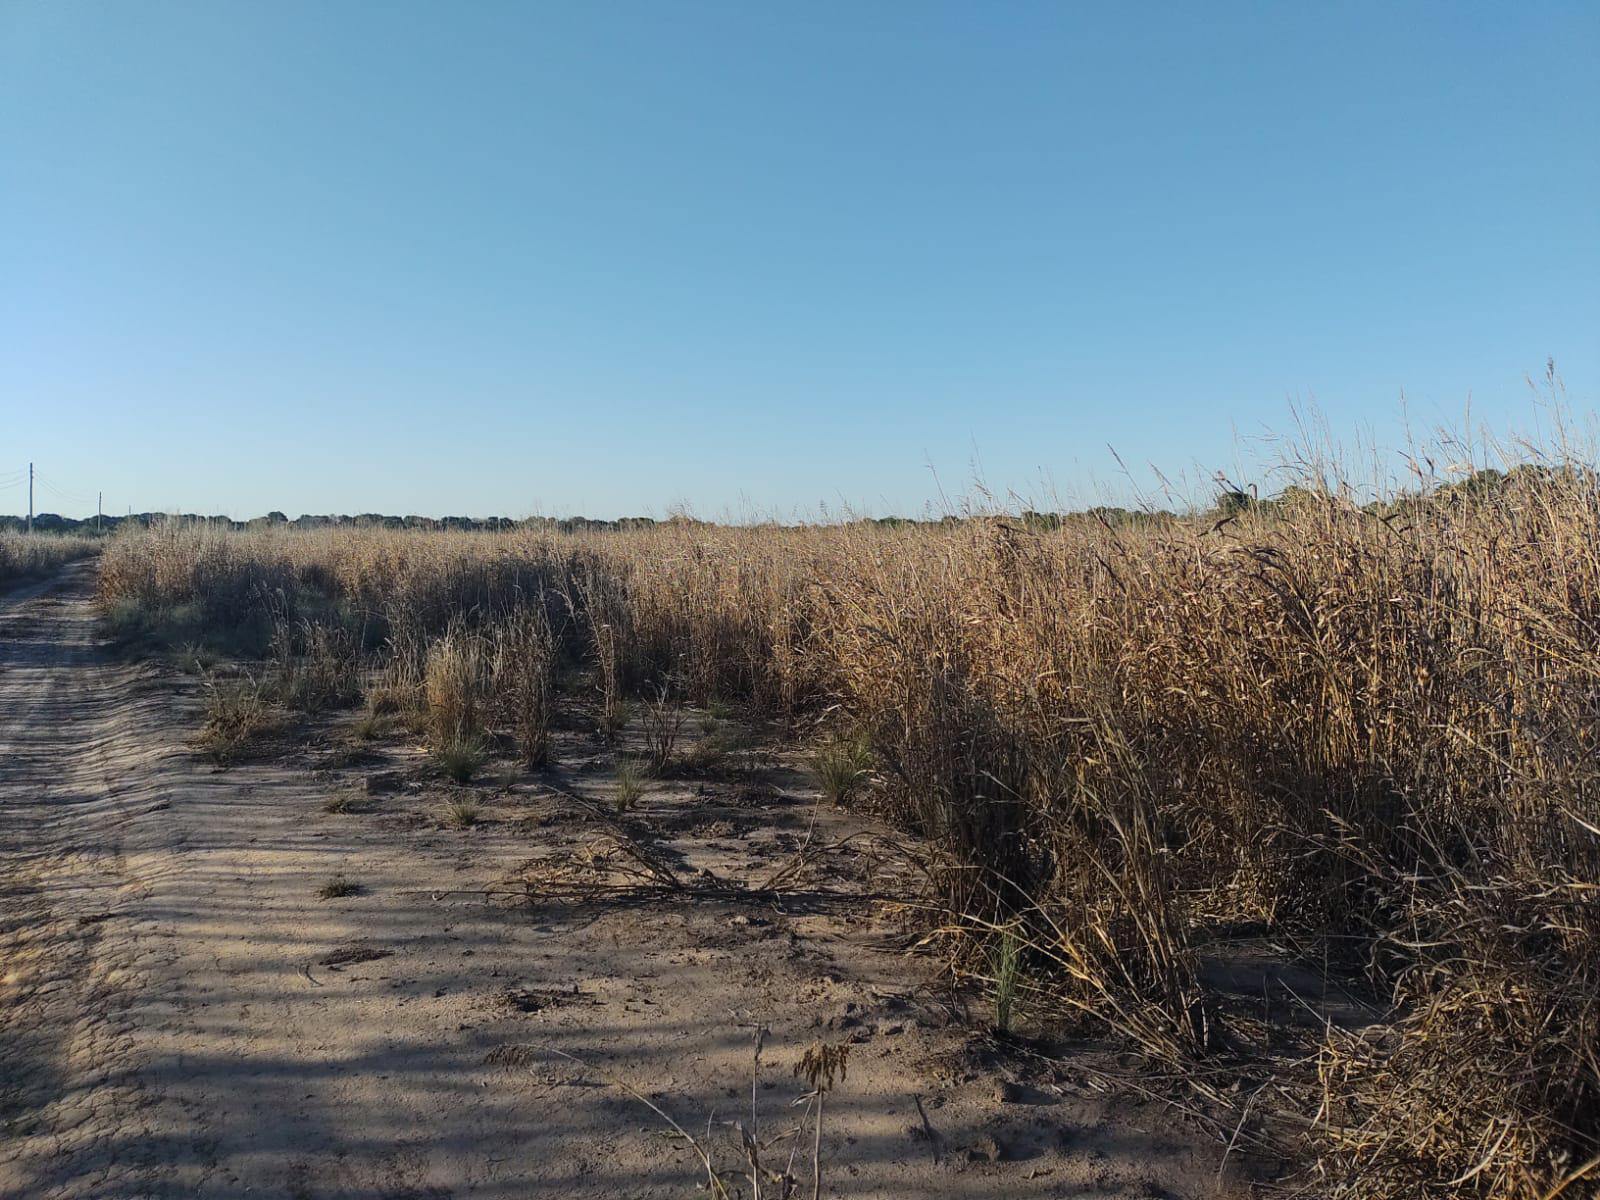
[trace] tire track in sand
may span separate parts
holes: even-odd
[[[27,585],[0,599],[0,1196],[136,1195],[142,1169],[137,1131],[146,1108],[132,1046],[135,1012],[153,972],[170,957],[169,946],[137,912],[150,884],[129,867],[129,852],[144,848],[156,830],[162,775],[182,758],[180,747],[159,745],[140,733],[158,700],[141,669],[109,664],[97,643],[93,609],[94,562],[85,560],[49,581]],[[157,835],[170,844],[173,830]]]

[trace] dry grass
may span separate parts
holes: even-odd
[[[785,1106],[801,1113],[797,1121],[780,1123],[778,1131],[764,1130],[758,1098],[762,1090],[763,1055],[769,1033],[764,1025],[755,1031],[748,1117],[720,1121],[708,1116],[703,1136],[690,1133],[663,1105],[618,1075],[612,1075],[563,1050],[551,1048],[547,1052],[572,1062],[589,1074],[621,1090],[650,1111],[665,1127],[665,1131],[691,1149],[706,1174],[705,1183],[696,1185],[716,1200],[787,1200],[808,1194],[815,1200],[822,1195],[824,1164],[822,1141],[825,1099],[847,1078],[850,1044],[816,1042],[806,1049],[791,1070],[793,1077],[806,1083],[808,1089]],[[496,1060],[519,1066],[538,1061],[539,1050],[534,1046],[503,1047]],[[725,1138],[713,1137],[720,1126],[729,1132]],[[810,1174],[808,1190],[803,1175]]]
[[[393,726],[393,717],[387,713],[375,711],[370,707],[351,723],[351,736],[360,742],[370,742],[378,739],[389,733]]]
[[[262,736],[278,728],[280,721],[256,680],[248,679],[224,681],[207,678],[205,685],[205,717],[198,743],[200,749],[220,765],[227,765],[242,755]]]
[[[312,714],[335,708],[347,707],[357,702],[361,696],[358,641],[340,626],[303,620],[297,622],[281,620],[275,623],[269,649],[273,666],[269,681],[276,697],[289,708]]]
[[[0,532],[0,587],[19,580],[44,577],[52,574],[68,563],[98,553],[101,543],[95,539],[67,534]]]
[[[845,805],[855,798],[868,781],[870,768],[870,750],[861,738],[834,738],[819,746],[812,754],[810,764],[823,796],[837,806]]]
[[[482,646],[477,638],[458,630],[447,634],[429,646],[425,660],[424,693],[432,743],[437,750],[477,740],[482,732],[481,708],[485,681],[485,666]]]
[[[669,685],[663,684],[644,706],[642,722],[646,762],[650,772],[659,777],[669,774],[674,766],[678,744],[682,733],[683,715],[681,707],[673,701]]]
[[[454,796],[446,802],[444,811],[447,823],[456,828],[465,829],[477,824],[481,815],[481,808],[476,799],[468,796]]]
[[[671,688],[693,704],[727,699],[786,722],[815,715],[863,732],[873,760],[871,803],[924,839],[959,967],[1004,978],[1009,1013],[1024,988],[1030,1020],[1046,1013],[1133,1040],[1150,1055],[1191,1068],[1197,1089],[1260,1049],[1255,1033],[1201,984],[1201,951],[1245,926],[1364,979],[1391,1007],[1387,1036],[1361,1039],[1330,1029],[1312,1068],[1281,1067],[1275,1103],[1299,1108],[1320,1193],[1402,1197],[1468,1193],[1503,1200],[1543,1195],[1600,1151],[1600,579],[1600,492],[1592,471],[1558,461],[1381,506],[1363,505],[1319,467],[1289,501],[1196,518],[1116,524],[1085,517],[1049,526],[996,516],[940,526],[729,529],[681,525],[608,533],[428,534],[376,531],[222,534],[169,528],[117,537],[106,552],[106,601],[193,605],[242,621],[273,593],[382,615],[377,662],[392,687],[420,689],[437,743],[504,721],[533,750],[550,707],[545,661],[588,665],[603,726],[620,732],[628,705]],[[671,759],[678,728],[658,721],[646,752]],[[861,789],[858,776],[820,762],[841,798]]]
[[[615,775],[614,805],[618,813],[626,813],[632,811],[644,794],[644,773],[638,764],[630,759],[623,759],[618,763]]]
[[[349,897],[361,894],[361,886],[342,874],[336,874],[318,888],[316,893],[319,899],[324,900]]]
[[[530,768],[542,767],[548,760],[550,723],[556,697],[555,674],[558,657],[558,644],[542,596],[537,602],[517,609],[494,629],[492,647],[491,690],[506,711],[523,763]]]

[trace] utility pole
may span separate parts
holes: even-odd
[[[97,535],[101,530],[101,522],[103,510],[103,490],[97,493],[97,510],[96,529]]]
[[[31,534],[33,527],[34,503],[34,463],[29,463],[28,507],[27,532]]]

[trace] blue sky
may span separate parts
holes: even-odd
[[[991,489],[1074,500],[1129,493],[1109,444],[1145,485],[1151,462],[1178,479],[1248,462],[1261,432],[1292,430],[1291,406],[1314,405],[1337,437],[1397,445],[1409,419],[1525,427],[1534,415],[1526,382],[1553,355],[1580,417],[1594,411],[1600,354],[1600,7],[1578,4],[471,3],[0,2],[0,484],[32,458],[51,485],[39,507],[77,513],[103,489],[108,510],[658,514],[684,502],[702,515],[917,510],[982,478]],[[0,491],[0,512],[26,503],[16,487]]]

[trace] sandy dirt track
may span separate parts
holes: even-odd
[[[424,783],[331,812],[330,795],[362,796],[363,771],[407,766],[404,747],[355,766],[312,752],[218,771],[189,749],[199,712],[195,681],[159,669],[113,662],[95,642],[92,562],[0,599],[0,1198],[270,1197],[417,1200],[451,1197],[692,1196],[696,1162],[613,1078],[646,1092],[691,1130],[748,1112],[754,1025],[770,1026],[759,1098],[769,1132],[791,1120],[792,1062],[814,1038],[853,1041],[851,1064],[825,1124],[826,1196],[1191,1197],[1243,1194],[1218,1171],[1221,1149],[1159,1107],[1113,1102],[1061,1069],[1020,1077],[951,1016],[914,961],[888,950],[872,907],[775,913],[701,900],[645,906],[492,904],[473,894],[538,855],[578,854],[593,835],[593,816],[531,783],[482,791],[484,821],[462,830],[437,819],[442,797]],[[781,791],[759,806],[690,786],[653,793],[640,814],[682,872],[706,867],[730,878],[778,862],[805,829],[810,799]],[[360,887],[354,895],[319,900],[318,887],[340,872]],[[588,786],[581,766],[563,760],[572,794]]]

